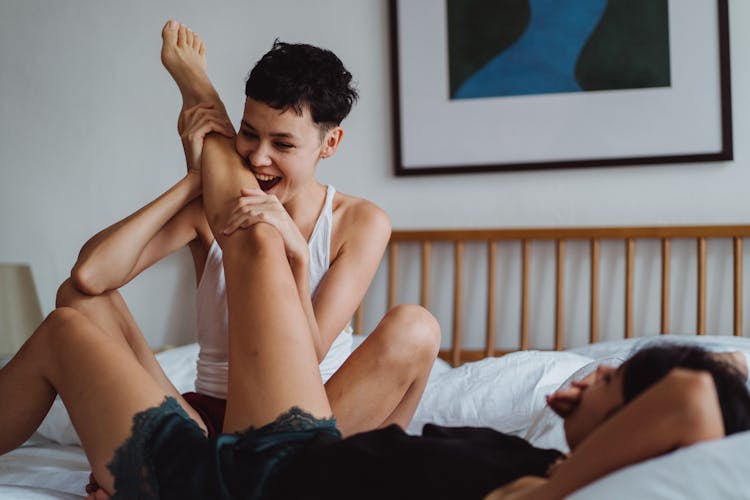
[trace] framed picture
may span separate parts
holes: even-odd
[[[391,0],[394,119],[397,175],[439,174],[534,169],[726,161],[733,159],[727,0]]]

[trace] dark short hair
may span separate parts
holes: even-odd
[[[277,39],[270,50],[260,59],[252,69],[246,81],[245,92],[246,96],[283,111],[291,108],[300,116],[303,112],[304,106],[308,106],[314,123],[329,128],[339,125],[348,114],[358,97],[358,93],[353,87],[351,74],[344,66],[340,59],[331,51],[306,44],[294,44],[282,42]]]
[[[735,366],[717,358],[709,352],[700,347],[692,345],[662,343],[642,348],[623,363],[623,399],[626,404],[669,373],[674,368],[681,368],[706,371],[712,376],[717,392],[723,418],[726,435],[750,429],[750,394],[745,384],[745,378]]]

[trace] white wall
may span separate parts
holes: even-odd
[[[159,63],[160,29],[167,18],[176,18],[200,33],[208,45],[208,70],[235,121],[241,115],[245,74],[276,38],[325,46],[337,53],[356,77],[362,98],[345,123],[346,137],[337,155],[320,166],[319,177],[345,192],[369,198],[389,211],[395,228],[745,223],[749,221],[750,154],[744,140],[750,131],[748,104],[750,97],[750,35],[744,28],[750,21],[750,2],[730,0],[735,162],[719,163],[398,178],[394,177],[387,1],[380,0],[232,1],[213,4],[188,0],[108,2],[94,1],[0,0],[0,262],[30,262],[45,313],[52,309],[56,287],[66,277],[81,245],[90,235],[147,202],[178,179],[184,168],[174,122],[180,105],[177,89]],[[123,293],[153,347],[192,340],[194,274],[188,253],[183,251],[163,262],[125,288]]]

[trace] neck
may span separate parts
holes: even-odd
[[[314,180],[306,188],[302,190],[292,199],[287,202],[284,207],[305,238],[308,239],[322,209],[326,195],[326,186]]]

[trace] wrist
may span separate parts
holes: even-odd
[[[289,256],[288,259],[294,275],[296,276],[299,274],[305,274],[309,273],[309,254],[306,252],[298,252],[294,254]],[[305,251],[307,248],[305,246]]]
[[[189,190],[191,199],[196,197],[202,194],[202,181],[200,172],[193,169],[188,169],[183,181],[187,186]]]

